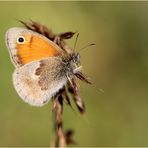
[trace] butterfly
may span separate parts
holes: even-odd
[[[6,43],[10,56],[11,60],[15,67],[13,75],[13,84],[18,94],[22,100],[31,105],[36,106],[42,106],[46,104],[50,99],[52,97],[58,93],[60,89],[62,89],[68,82],[73,88],[71,80],[76,77],[83,81],[87,83],[91,83],[85,76],[82,72],[82,67],[80,61],[80,54],[72,49],[69,53],[65,50],[62,50],[58,45],[44,36],[38,33],[28,29],[16,27],[7,30],[6,35]]]

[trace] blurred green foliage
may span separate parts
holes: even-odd
[[[14,89],[11,78],[14,68],[10,60],[8,52],[5,43],[5,33],[8,28],[12,27],[21,26],[17,19],[26,21],[30,19],[37,21],[51,28],[57,33],[67,31],[76,31],[80,33],[77,50],[90,43],[94,43],[97,45],[81,52],[81,57],[84,70],[88,76],[90,76],[97,86],[103,89],[104,93],[99,92],[97,88],[84,84],[80,82],[81,94],[85,101],[87,110],[87,120],[79,115],[75,115],[73,111],[68,107],[64,105],[64,129],[71,128],[75,131],[74,138],[79,146],[148,146],[148,64],[148,2],[0,2],[0,69],[0,125],[0,146],[49,146],[51,137],[51,102],[47,105],[41,108],[32,107],[22,101],[19,97]],[[72,48],[75,41],[74,38],[67,42]]]

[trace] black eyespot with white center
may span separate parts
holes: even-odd
[[[25,38],[23,36],[19,36],[17,39],[17,43],[19,44],[23,44],[25,42]]]

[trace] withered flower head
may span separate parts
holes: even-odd
[[[67,82],[67,83],[53,98],[52,111],[55,111],[56,113],[56,129],[57,135],[55,144],[56,143],[57,145],[57,142],[59,146],[66,146],[66,144],[73,143],[74,143],[72,139],[71,138],[73,131],[70,130],[70,132],[68,131],[64,133],[62,127],[62,118],[63,106],[63,102],[64,102],[70,106],[72,108],[71,104],[71,100],[69,94],[69,92],[72,96],[73,100],[77,107],[80,113],[83,114],[85,113],[85,106],[84,102],[80,96],[79,88],[77,83],[76,80],[76,76],[78,78],[83,81],[87,83],[91,84],[91,83],[88,79],[82,72],[78,71],[77,71],[75,75],[75,77],[71,78],[71,80]],[[26,28],[41,34],[43,35],[55,43],[68,54],[71,53],[72,49],[68,47],[68,46],[65,41],[66,40],[72,38],[75,33],[76,32],[70,32],[72,31],[57,34],[53,33],[51,29],[49,29],[45,26],[34,21],[24,22],[25,21],[20,21]],[[74,54],[70,56],[74,56],[76,57],[72,59],[78,60],[77,61],[79,64],[79,54],[77,53]]]

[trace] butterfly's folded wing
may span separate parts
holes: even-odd
[[[8,48],[10,55],[12,61],[16,67],[19,67],[26,64],[31,62],[34,61],[49,57],[57,56],[61,55],[62,51],[56,44],[48,39],[44,36],[40,34],[33,31],[27,29],[14,27],[15,28],[10,28],[6,33],[6,44]],[[19,43],[18,41],[19,37],[24,38],[24,42],[23,43]]]
[[[60,87],[61,89],[65,83],[66,83],[67,79],[64,69],[64,65],[62,62],[61,58],[57,57],[52,57],[29,63],[21,67],[16,69],[13,74],[13,80],[14,86],[16,90],[19,95],[23,100],[31,105],[38,106],[42,106],[47,103],[54,94],[59,91]]]

